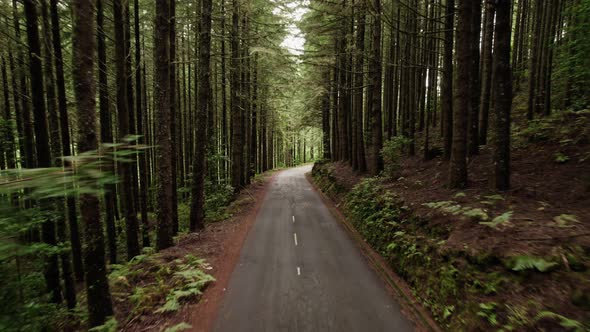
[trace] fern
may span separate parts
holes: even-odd
[[[557,223],[558,227],[564,228],[567,227],[572,227],[571,223],[580,223],[580,221],[578,220],[576,215],[570,214],[561,214],[561,215],[554,217],[553,220]]]
[[[480,222],[479,224],[485,225],[491,227],[497,230],[499,226],[508,224],[513,214],[513,211],[507,211],[501,215],[496,217],[490,222]]]
[[[553,312],[547,311],[542,311],[536,316],[536,320],[540,320],[544,318],[554,319],[555,320],[559,320],[559,324],[563,327],[569,329],[573,331],[578,332],[588,331],[588,326],[586,326],[577,320],[571,319]]]
[[[165,329],[164,332],[177,332],[189,329],[193,328],[192,327],[191,325],[184,322],[181,323]]]
[[[463,210],[462,214],[474,220],[487,220],[490,218],[489,217],[485,211],[479,208],[467,208]]]
[[[108,320],[102,325],[94,327],[90,329],[89,328],[89,332],[113,332],[117,331],[118,321],[113,317]]]
[[[532,256],[528,256],[519,256],[515,257],[514,261],[511,268],[514,271],[521,271],[537,269],[540,272],[544,272],[548,271],[559,264],[553,262],[549,262],[542,258]]]

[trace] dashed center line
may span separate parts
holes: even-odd
[[[293,223],[295,223],[295,218],[293,215],[292,218]]]
[[[301,275],[300,267],[297,267],[297,275]]]
[[[296,247],[298,245],[297,236],[296,232],[295,234],[294,232],[294,240]]]

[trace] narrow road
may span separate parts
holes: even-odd
[[[400,313],[400,306],[391,298],[382,281],[368,265],[358,248],[324,204],[304,175],[312,169],[310,165],[282,171],[271,184],[255,223],[246,240],[238,263],[232,275],[214,326],[214,331],[229,332],[254,331],[258,332],[291,331],[413,331],[413,325]]]

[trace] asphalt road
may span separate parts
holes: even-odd
[[[239,262],[232,274],[213,331],[229,332],[250,331],[339,331],[413,331],[413,325],[401,314],[399,305],[388,293],[383,282],[368,265],[358,248],[324,204],[304,175],[311,170],[311,165],[282,171],[273,181],[242,250]]]

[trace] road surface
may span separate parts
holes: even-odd
[[[247,237],[238,264],[233,272],[214,326],[214,331],[225,332],[253,331],[257,332],[294,331],[364,331],[413,331],[413,325],[401,314],[399,305],[389,294],[383,282],[368,265],[358,248],[324,204],[304,175],[312,169],[310,165],[282,171],[271,183],[254,225]]]

